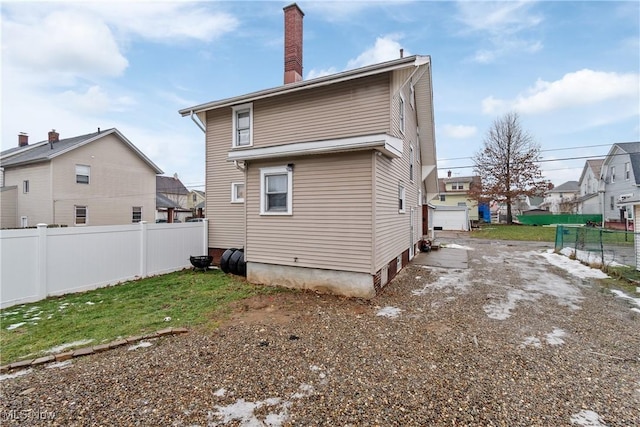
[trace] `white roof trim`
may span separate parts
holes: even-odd
[[[234,150],[229,152],[227,161],[244,161],[277,158],[294,156],[309,155],[328,154],[349,151],[355,151],[371,149],[376,150],[391,158],[398,158],[402,156],[403,148],[403,140],[386,134],[376,134],[374,135],[362,136],[318,141],[302,142],[276,146]]]

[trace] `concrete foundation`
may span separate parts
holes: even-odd
[[[369,299],[375,296],[376,292],[374,288],[374,278],[372,274],[331,270],[287,266],[259,263],[247,262],[247,279],[251,283],[302,289],[308,289],[326,293],[332,293],[352,297],[356,297]]]

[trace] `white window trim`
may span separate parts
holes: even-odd
[[[615,166],[612,166],[611,169],[611,183],[615,183]]]
[[[232,122],[233,120],[232,147],[235,148],[242,148],[249,147],[253,146],[253,103],[247,103],[232,107]],[[245,145],[237,145],[237,112],[249,109],[249,144]]]
[[[405,134],[406,120],[406,104],[404,96],[400,93],[399,100],[400,98],[399,107],[399,123],[400,131],[403,135]]]
[[[293,185],[292,187],[293,180],[292,178],[293,172],[290,167],[284,166],[278,167],[269,167],[260,169],[260,215],[271,216],[292,216],[292,197]],[[287,173],[287,210],[278,212],[277,211],[271,212],[266,210],[266,187],[265,189],[266,176],[273,175],[283,174]]]
[[[409,149],[410,154],[409,158],[410,162],[409,169],[409,176],[410,180],[413,184],[414,180],[415,170],[415,156],[414,149],[412,144],[410,144],[410,151]]]
[[[232,182],[231,185],[231,203],[244,203],[245,199],[246,198],[237,198],[236,196],[237,192],[236,191],[236,187],[240,185],[244,186],[246,184],[243,182]],[[245,186],[245,190],[246,192],[246,188]]]
[[[76,164],[75,167],[75,181],[77,184],[88,185],[91,183],[91,166],[87,165]],[[78,176],[87,176],[87,181],[89,182],[78,182]],[[82,173],[79,173],[79,168],[86,168],[86,174]]]
[[[29,193],[30,188],[29,180],[24,180],[23,183],[23,194],[25,194]]]
[[[398,186],[398,201],[402,200],[402,209],[399,208],[401,207],[398,207],[398,212],[401,213],[405,213],[406,211],[406,190],[403,184],[401,182]]]
[[[630,180],[630,162],[626,162],[625,165],[625,179],[626,181]]]
[[[86,226],[88,223],[88,206],[84,205],[74,205],[74,225],[79,226]],[[79,207],[84,207],[85,209],[85,223],[77,223],[77,208]]]

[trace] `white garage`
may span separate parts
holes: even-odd
[[[432,224],[434,230],[444,230],[465,231],[469,231],[470,227],[469,214],[469,209],[465,206],[435,206],[435,208],[431,211],[433,220]]]

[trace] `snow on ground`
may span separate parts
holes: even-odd
[[[85,345],[90,343],[94,341],[93,339],[83,339],[85,340],[80,340],[72,342],[59,345],[51,348],[45,351],[47,353],[57,353],[62,351],[68,348]]]
[[[376,317],[377,316],[393,318],[397,318],[402,310],[400,308],[389,306],[387,306],[382,308],[376,313]]]
[[[244,399],[239,399],[235,402],[229,405],[223,406],[216,406],[216,411],[209,411],[207,417],[210,426],[217,426],[227,424],[232,422],[236,425],[245,427],[262,426],[271,426],[276,427],[284,425],[289,417],[289,409],[292,405],[294,400],[302,399],[311,395],[314,390],[313,386],[308,384],[301,384],[298,388],[287,400],[280,397],[273,397],[260,401],[251,402]],[[263,414],[266,407],[270,412],[261,420],[255,413],[258,409]],[[227,391],[221,388],[224,392],[216,395],[222,396]]]
[[[564,344],[564,340],[562,339],[566,334],[567,333],[563,330],[558,328],[556,328],[550,333],[546,334],[546,339],[548,344],[553,345],[559,345]]]
[[[606,427],[606,425],[600,416],[596,412],[588,410],[581,410],[580,412],[571,416],[571,423],[579,425],[585,427]]]
[[[31,368],[24,370],[19,370],[15,372],[0,375],[0,381],[2,381],[8,379],[19,377],[25,375],[30,374],[34,370]]]
[[[140,341],[140,342],[136,344],[129,347],[127,348],[129,349],[126,350],[131,351],[135,350],[139,348],[144,348],[149,347],[153,345],[151,342],[147,341]]]
[[[474,248],[460,245],[456,244],[446,243],[448,244],[442,244],[441,247],[451,249],[459,249],[470,250],[474,250]]]
[[[619,290],[613,289],[609,291],[618,297],[622,298],[631,302],[632,305],[636,306],[631,308],[632,311],[640,312],[640,298],[634,298]]]
[[[550,263],[565,270],[574,276],[585,279],[588,278],[595,278],[600,279],[609,277],[607,274],[598,269],[589,267],[583,264],[578,260],[573,260],[567,257],[572,255],[573,251],[567,255],[565,249],[560,252],[564,255],[555,254],[552,249],[547,250],[547,252],[539,254],[543,257]]]
[[[57,368],[62,369],[69,367],[74,363],[70,360],[64,360],[66,361],[55,362],[47,365],[46,368],[49,369]]]
[[[418,296],[424,295],[435,290],[449,290],[447,291],[455,290],[461,292],[465,292],[471,285],[471,283],[468,270],[454,270],[425,266],[421,266],[424,268],[434,272],[438,277],[437,281],[435,282],[425,284],[423,288],[411,291],[413,295]]]
[[[18,323],[12,324],[7,327],[6,329],[8,330],[12,330],[17,328],[26,324],[26,322],[20,322]]]
[[[520,301],[535,301],[542,295],[538,294],[531,294],[519,289],[515,289],[508,292],[505,298],[497,300],[485,305],[483,309],[489,318],[497,320],[504,320],[510,317],[512,312]]]
[[[566,247],[559,251],[562,255],[569,257],[575,257],[579,261],[588,265],[597,265],[602,266],[603,262],[600,253],[587,251],[577,250],[577,251],[572,248]],[[613,255],[604,253],[604,264],[610,266],[622,266],[624,265],[614,261]]]

